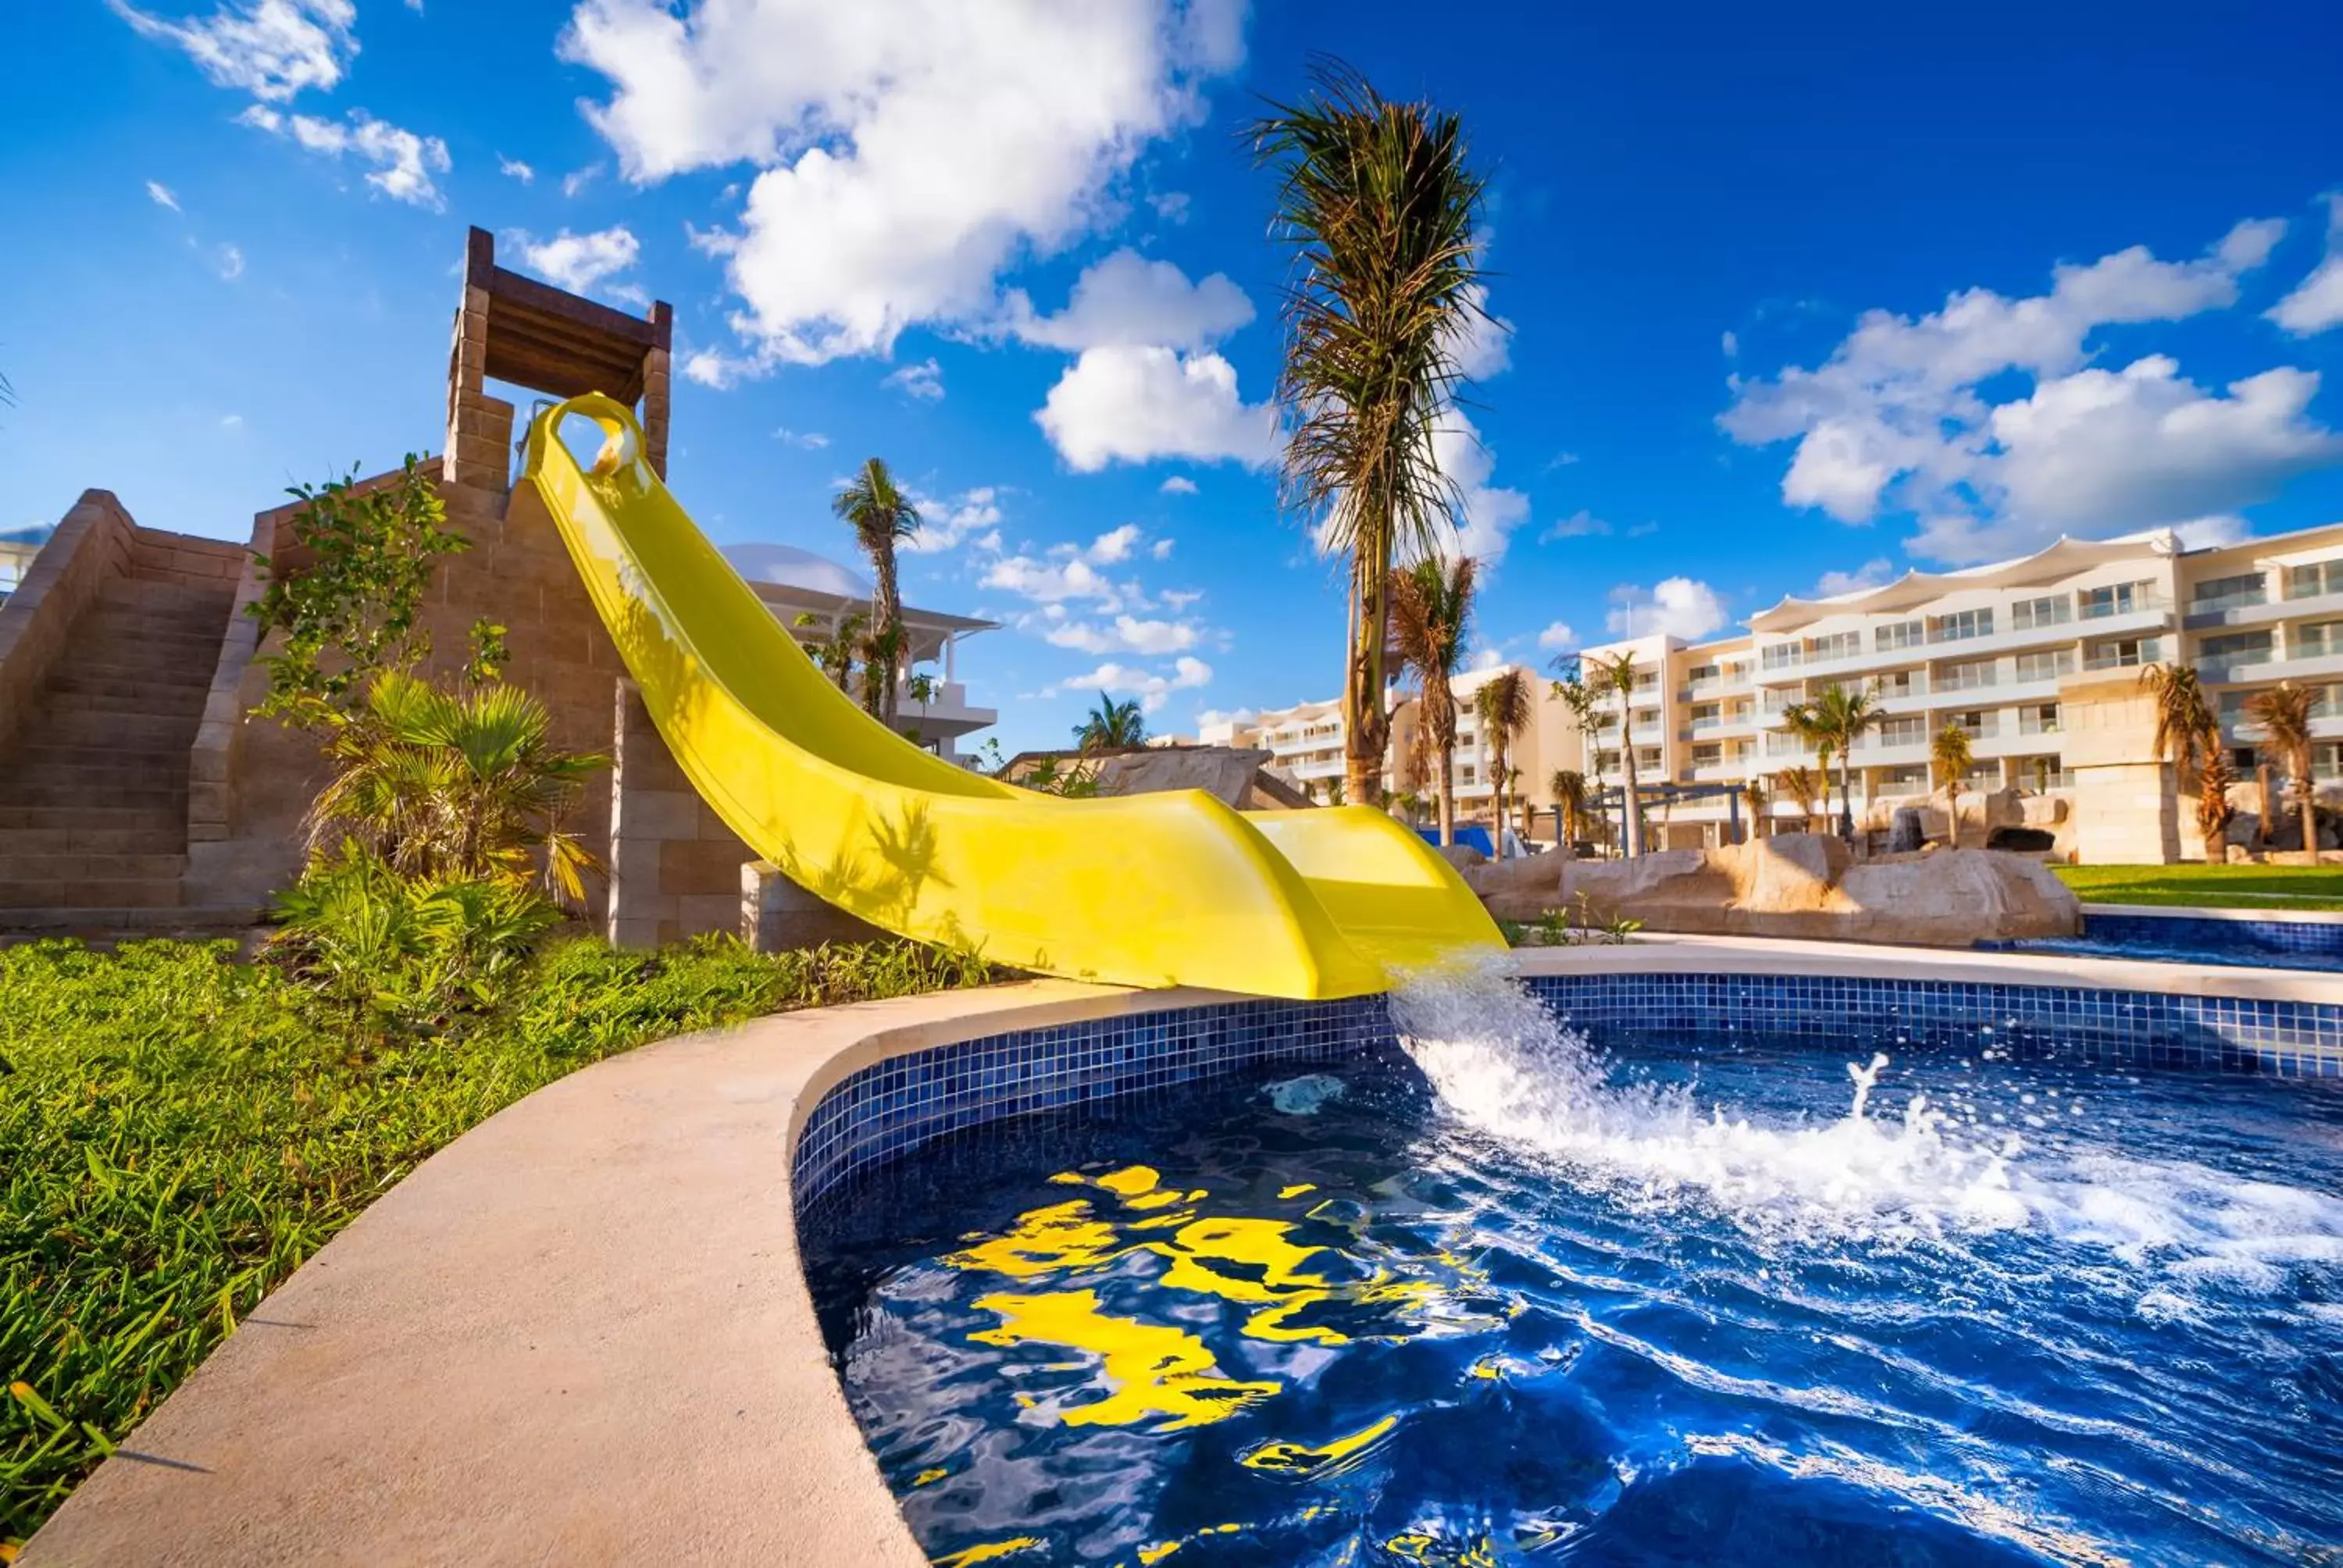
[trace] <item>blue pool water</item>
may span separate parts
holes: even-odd
[[[1986,950],[2216,965],[2226,967],[2268,967],[2343,972],[2343,923],[2101,914],[2086,911],[2083,933],[2072,938],[2036,939],[1978,944]]]
[[[1190,1564],[1860,1563],[2343,1563],[2343,1092],[2335,1083],[2011,1060],[1992,1039],[1881,1060],[1819,1039],[1616,1036],[1592,1055],[1520,992],[1483,980],[1418,993],[1399,1009],[1408,1041],[1346,1068],[1233,1078],[973,1129],[830,1193],[806,1222],[808,1272],[849,1401],[919,1540],[939,1563]]]

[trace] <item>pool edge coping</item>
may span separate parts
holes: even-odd
[[[900,1055],[1013,1030],[1251,1000],[1192,989],[1145,991],[1045,980],[779,1015],[725,1030],[676,1037],[584,1068],[508,1106],[420,1163],[277,1289],[26,1543],[20,1568],[92,1563],[533,1562],[641,1550],[694,1562],[843,1561],[913,1568],[926,1564],[846,1404],[818,1325],[798,1250],[791,1177],[798,1141],[821,1098],[860,1069]],[[1516,953],[1523,973],[1766,974],[2106,989],[2343,1004],[2343,975],[1767,939],[1677,936]]]

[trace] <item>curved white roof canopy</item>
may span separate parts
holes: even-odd
[[[801,548],[779,543],[752,543],[724,547],[721,552],[743,578],[750,581],[811,589],[842,598],[870,598],[875,589],[870,579],[842,565]]]
[[[2036,554],[2011,560],[1944,572],[1907,571],[1903,577],[1882,586],[1820,598],[1788,598],[1750,618],[1747,624],[1756,632],[1789,632],[1834,615],[1891,613],[1966,588],[1988,588],[2055,581],[2097,566],[2124,559],[2167,556],[2178,551],[2178,538],[2168,530],[2102,541],[2077,540],[2065,536]]]

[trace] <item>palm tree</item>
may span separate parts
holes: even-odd
[[[1765,838],[1770,799],[1761,780],[1752,777],[1745,784],[1741,792],[1743,805],[1750,819],[1749,836],[1753,839]]]
[[[2208,864],[2225,864],[2227,857],[2227,827],[2233,814],[2227,794],[2235,776],[2227,749],[2217,743],[2217,736],[2206,761],[2200,769],[2200,779],[2197,808],[2197,822],[2203,840],[2205,859]]]
[[[2151,754],[2174,765],[2177,787],[2184,791],[2193,787],[2198,789],[2197,819],[2203,829],[2215,796],[2205,774],[2218,773],[2219,819],[2206,836],[2206,856],[2210,864],[2226,861],[2226,843],[2221,831],[2228,819],[2227,794],[2229,769],[2216,715],[2203,692],[2197,672],[2192,666],[2157,663],[2143,668],[2139,680],[2154,699],[2156,715]]]
[[[1851,845],[1855,832],[1851,806],[1851,754],[1860,738],[1885,719],[1875,686],[1852,690],[1833,681],[1814,699],[1792,708],[1785,716],[1786,727],[1815,746],[1827,773],[1829,755],[1835,754],[1839,763],[1841,793],[1840,834]]]
[[[1949,720],[1934,738],[1931,748],[1932,760],[1947,797],[1950,847],[1958,849],[1960,835],[1958,799],[1966,773],[1973,765],[1972,739],[1966,729]]]
[[[1097,705],[1073,730],[1074,738],[1083,753],[1134,748],[1145,744],[1146,731],[1141,707],[1136,699],[1117,703],[1101,690]]]
[[[2312,771],[2313,739],[2310,731],[2315,695],[2311,689],[2283,680],[2277,687],[2255,694],[2247,700],[2246,712],[2252,720],[2262,727],[2267,742],[2290,773],[2297,795],[2305,852],[2315,865],[2317,853],[2316,805]]]
[[[1775,775],[1777,789],[1798,806],[1802,818],[1802,832],[1813,832],[1815,802],[1827,795],[1827,781],[1813,769],[1800,765],[1778,772]]]
[[[551,717],[542,702],[517,688],[493,684],[455,695],[398,670],[377,676],[360,709],[339,720],[325,749],[335,772],[310,809],[307,828],[312,866],[321,865],[338,845],[353,845],[402,877],[426,885],[485,881],[516,886],[537,882],[575,904],[584,898],[583,875],[597,864],[580,839],[562,825],[606,758],[562,751],[551,742]]]
[[[1475,712],[1481,723],[1483,744],[1490,749],[1495,791],[1496,848],[1502,858],[1503,831],[1508,823],[1513,773],[1508,765],[1508,753],[1513,738],[1527,729],[1535,715],[1528,674],[1519,668],[1508,668],[1486,681],[1474,691]]]
[[[1458,719],[1452,683],[1463,661],[1477,567],[1470,557],[1459,557],[1451,563],[1433,557],[1392,575],[1389,589],[1389,613],[1394,646],[1403,664],[1415,673],[1421,689],[1419,733],[1436,759],[1435,789],[1440,844],[1453,844],[1454,802],[1452,774]]]
[[[1349,557],[1348,633],[1343,696],[1347,795],[1363,805],[1378,798],[1389,728],[1383,706],[1388,591],[1394,564],[1433,555],[1460,512],[1461,494],[1433,457],[1432,433],[1448,408],[1458,369],[1455,355],[1481,307],[1474,245],[1484,185],[1469,168],[1459,118],[1423,104],[1392,104],[1346,66],[1319,68],[1307,103],[1277,106],[1250,129],[1258,161],[1276,166],[1281,185],[1273,227],[1295,247],[1294,268],[1283,307],[1288,342],[1278,389],[1290,426],[1282,467],[1287,507],[1318,521],[1326,548]]]
[[[842,691],[851,694],[851,676],[858,655],[864,643],[862,629],[868,618],[858,611],[841,618],[829,637],[801,637],[798,638],[809,656]],[[801,630],[809,630],[820,623],[812,613],[800,613],[792,624]]]
[[[904,643],[896,564],[896,543],[915,534],[921,522],[920,514],[896,482],[884,459],[873,456],[833,498],[833,512],[852,528],[860,544],[871,560],[874,575],[870,647],[886,657],[877,676],[866,670],[866,686],[877,682],[879,701],[872,711],[890,724],[895,715],[894,663]]]
[[[1560,815],[1561,847],[1566,855],[1583,836],[1589,814],[1588,781],[1583,773],[1570,769],[1557,769],[1552,776],[1549,785]]]
[[[1641,808],[1630,707],[1636,682],[1635,668],[1632,654],[1624,652],[1610,658],[1594,658],[1588,662],[1589,688],[1605,699],[1614,698],[1617,699],[1625,800],[1625,854],[1632,859],[1643,853]]]

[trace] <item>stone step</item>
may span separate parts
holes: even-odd
[[[216,664],[193,665],[179,663],[151,669],[115,658],[78,657],[49,675],[45,693],[136,696],[164,691],[171,703],[192,702],[200,707],[200,698],[190,699],[186,693],[207,691]]]
[[[159,817],[184,816],[187,792],[185,784],[96,784],[48,779],[0,779],[0,826],[6,825],[6,809],[137,809]],[[25,826],[43,825],[26,821]]]
[[[11,857],[66,854],[181,855],[184,851],[184,823],[133,829],[109,825],[32,828],[0,828],[0,862]]]
[[[184,806],[80,804],[68,806],[25,805],[0,802],[0,831],[30,830],[62,830],[70,833],[115,832],[166,832],[176,835],[185,832],[186,814]]]
[[[0,879],[0,910],[76,910],[176,908],[180,905],[181,883],[176,875],[166,878],[105,879],[97,879],[64,882],[43,879]]]
[[[266,911],[258,906],[215,905],[154,908],[76,908],[35,907],[0,910],[0,944],[64,936],[101,943],[116,940],[176,936],[210,938],[244,933],[265,920]]]
[[[46,712],[28,725],[25,739],[37,735],[44,743],[60,746],[116,748],[142,750],[189,747],[201,725],[201,704],[191,703],[182,709],[144,713],[111,712],[69,709]]]
[[[76,646],[96,651],[148,660],[159,653],[166,653],[176,659],[205,658],[215,664],[225,636],[225,623],[206,627],[180,625],[136,615],[115,615],[102,611],[86,618],[75,630]]]
[[[200,590],[170,584],[133,579],[120,579],[101,591],[96,603],[102,608],[163,616],[198,615],[216,618],[224,623],[235,606],[233,590]]]
[[[141,881],[176,879],[184,872],[186,859],[185,853],[123,854],[75,853],[19,855],[0,848],[0,881],[14,882],[48,881],[61,885],[99,881]]]
[[[110,775],[127,769],[144,779],[158,773],[183,779],[188,768],[188,747],[156,743],[122,743],[101,745],[49,743],[45,740],[16,749],[6,766],[8,776],[50,778],[62,771],[99,770]],[[55,732],[45,729],[35,733],[45,736]]]

